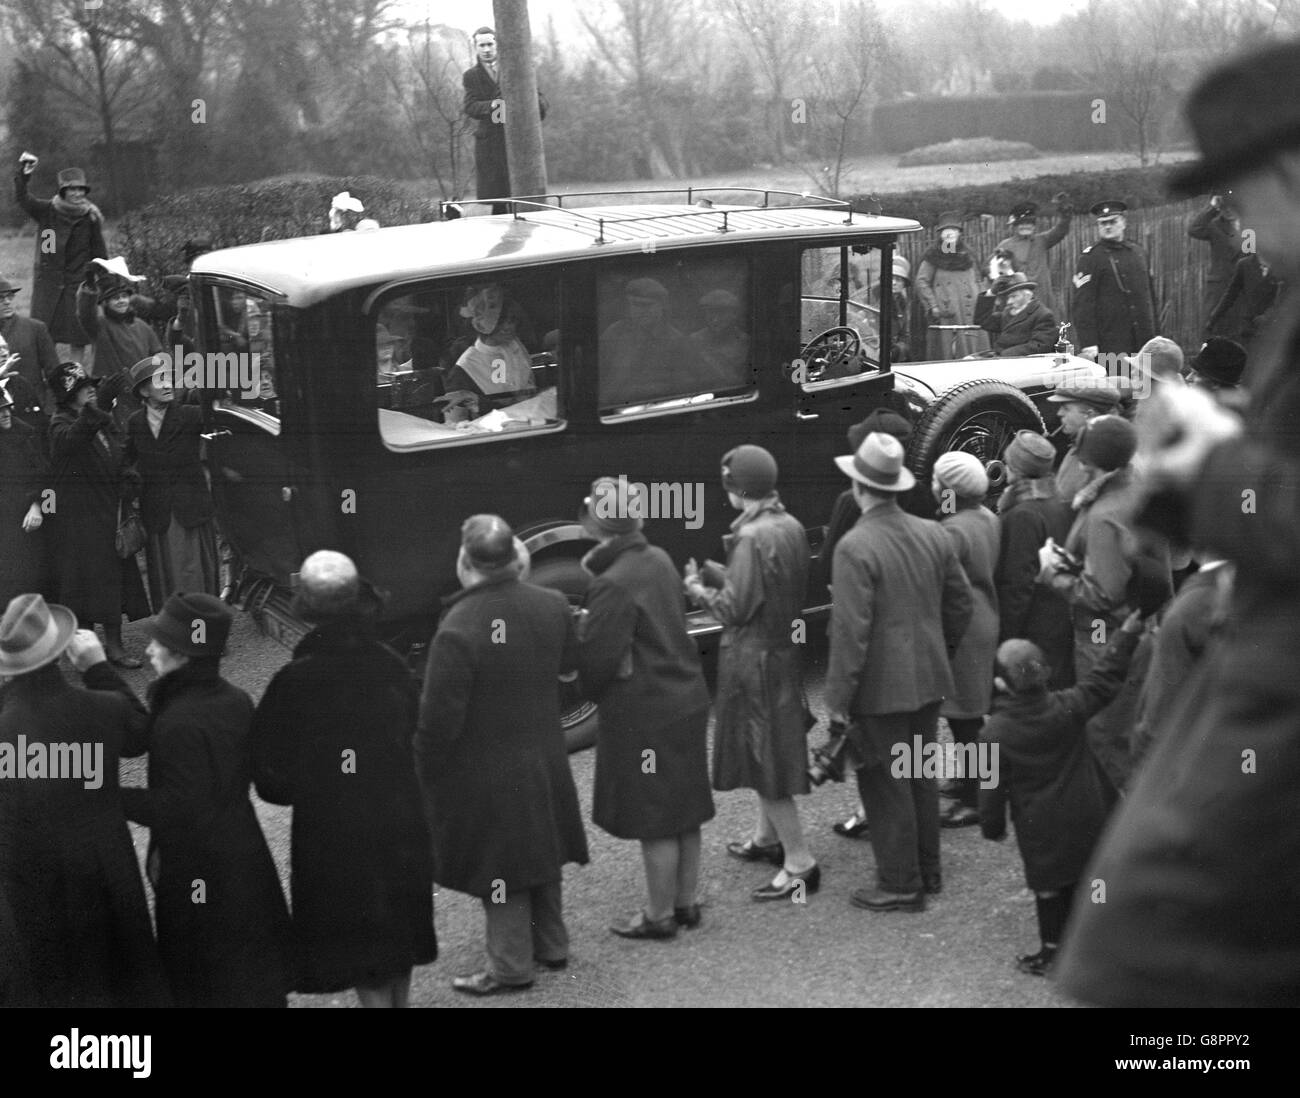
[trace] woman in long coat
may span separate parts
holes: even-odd
[[[252,700],[220,676],[220,659],[233,617],[221,601],[205,594],[176,594],[147,626],[152,637],[147,654],[159,678],[149,688],[149,787],[123,789],[126,818],[151,829],[148,864],[155,893],[159,949],[176,1004],[185,1007],[282,1007],[289,987],[288,958],[289,915],[274,864],[250,800]],[[201,638],[196,640],[196,623],[202,623]]]
[[[294,991],[330,994],[354,986],[363,1006],[407,1006],[411,968],[435,960],[430,840],[421,806],[412,753],[418,698],[416,681],[397,654],[374,637],[373,619],[380,601],[344,555],[323,550],[307,558],[299,575],[298,612],[317,626],[296,647],[292,661],[274,676],[258,705],[254,723],[254,779],[259,796],[273,804],[292,805],[291,885]]]
[[[956,214],[947,214],[940,219],[937,229],[939,239],[922,256],[915,282],[915,290],[925,311],[928,325],[975,325],[975,302],[979,291],[975,260],[961,239],[961,220]],[[989,348],[988,335],[980,330],[960,332],[936,331],[931,328],[927,331],[927,359],[948,360],[982,352]]]
[[[119,667],[139,668],[140,660],[126,655],[121,638],[122,614],[132,621],[148,616],[149,606],[135,557],[123,560],[116,551],[118,520],[132,504],[134,489],[124,474],[122,441],[109,414],[97,406],[95,383],[76,363],[63,363],[50,381],[59,407],[50,424],[51,465],[56,504],[50,522],[54,543],[55,584],[60,602],[72,608],[83,625],[103,624],[108,659]]]
[[[940,455],[933,468],[932,490],[939,505],[941,526],[951,539],[974,596],[971,620],[950,662],[955,685],[953,694],[944,701],[940,713],[946,718],[956,744],[974,744],[991,706],[994,662],[998,640],[998,608],[995,575],[1002,533],[997,516],[981,504],[989,489],[986,471],[975,455],[954,451]],[[946,808],[941,820],[944,826],[959,827],[978,823],[978,780],[965,774],[958,781],[956,799]]]
[[[800,522],[786,511],[776,490],[778,468],[772,455],[760,447],[744,445],[728,453],[722,460],[723,486],[740,515],[732,524],[726,569],[698,571],[693,560],[688,563],[685,576],[686,592],[724,625],[719,654],[712,786],[719,792],[748,787],[757,791],[760,809],[752,837],[728,844],[728,853],[745,861],[768,861],[782,868],[772,882],[751,892],[755,900],[774,900],[817,891],[821,874],[805,839],[794,797],[808,792],[805,708],[799,647],[794,641],[794,621],[802,615],[810,562],[806,536]]]
[[[46,604],[41,595],[28,593],[11,600],[0,624],[0,675],[11,677],[0,693],[0,892],[7,902],[30,979],[26,988],[10,986],[8,1005],[75,1008],[169,1005],[166,981],[155,947],[146,899],[118,785],[119,757],[140,755],[146,748],[146,717],[133,702],[98,677],[108,670],[94,634],[75,631],[76,619],[69,608]],[[90,689],[75,687],[64,678],[58,660],[68,649]],[[48,762],[43,774],[19,771],[17,760],[23,757],[30,768],[38,746]],[[72,758],[49,750],[55,743],[77,746]],[[61,767],[59,780],[52,777],[56,759]]]
[[[143,405],[127,420],[125,460],[136,467],[141,479],[141,514],[147,538],[145,548],[150,597],[155,607],[161,607],[166,597],[178,590],[218,594],[218,562],[213,505],[201,460],[202,415],[198,406],[176,402],[167,371],[159,371],[152,357],[138,361],[130,372],[130,388]]]
[[[44,518],[41,505],[45,490],[51,487],[48,464],[39,431],[14,416],[14,401],[5,388],[0,387],[0,603],[7,604],[10,599],[21,593],[45,593],[48,580]]]
[[[588,848],[560,721],[559,674],[576,668],[576,639],[571,611],[562,594],[520,581],[527,568],[526,551],[499,516],[477,515],[464,523],[457,570],[463,589],[449,599],[430,648],[421,704],[416,753],[435,848],[438,884],[480,898],[485,912],[488,968],[453,980],[454,989],[478,996],[525,988],[533,984],[534,960],[551,969],[567,964],[568,934],[562,918],[563,865],[588,861]]]
[[[84,346],[90,340],[77,321],[75,299],[77,288],[85,277],[93,258],[107,258],[101,212],[86,198],[90,190],[82,170],[74,168],[58,172],[58,194],[52,199],[37,199],[27,193],[30,176],[36,165],[34,160],[23,164],[15,178],[15,199],[36,223],[35,241],[36,255],[30,314],[46,324],[56,345]]]
[[[700,825],[715,815],[708,775],[707,734],[710,700],[695,645],[688,633],[677,571],[665,551],[649,544],[641,530],[644,488],[604,477],[594,483],[582,518],[583,526],[600,543],[584,557],[583,565],[594,577],[585,599],[586,618],[579,647],[579,665],[584,692],[599,702],[599,723],[593,801],[593,821],[615,837],[641,840],[649,900],[642,913],[611,927],[614,933],[629,938],[674,937],[679,926],[696,927],[700,917],[696,900],[701,842]]]

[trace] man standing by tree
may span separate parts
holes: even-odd
[[[476,198],[508,197],[511,192],[504,127],[506,109],[499,82],[497,39],[494,29],[484,26],[475,31],[472,40],[478,60],[474,66],[463,73],[462,81],[465,93],[464,110],[468,117],[477,121],[475,148],[476,182]],[[544,120],[548,108],[545,99],[539,91],[538,98],[539,113]],[[506,213],[506,203],[492,203],[492,213]]]
[[[1110,200],[1097,203],[1090,210],[1097,222],[1099,240],[1083,251],[1073,280],[1074,296],[1071,317],[1083,356],[1095,359],[1098,355],[1133,354],[1157,333],[1154,287],[1146,254],[1139,246],[1125,239],[1127,205],[1122,202]]]

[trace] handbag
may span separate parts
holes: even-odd
[[[146,534],[138,512],[134,506],[128,506],[124,517],[122,504],[119,500],[118,511],[118,522],[115,541],[115,545],[118,556],[123,559],[131,559],[145,546]]]

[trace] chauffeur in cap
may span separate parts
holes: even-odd
[[[1127,207],[1122,201],[1107,200],[1090,207],[1098,226],[1099,240],[1084,250],[1073,278],[1074,295],[1071,316],[1083,356],[1093,358],[1100,354],[1133,353],[1157,333],[1155,293],[1147,256],[1139,246],[1124,239]]]
[[[1245,428],[1198,387],[1160,387],[1143,415],[1144,482],[1154,494],[1144,518],[1238,564],[1228,614],[1231,627],[1162,713],[1152,715],[1154,747],[1105,834],[1086,876],[1111,883],[1105,903],[1080,902],[1058,966],[1059,983],[1071,994],[1089,1003],[1111,1006],[1300,1006],[1299,829],[1294,826],[1295,791],[1300,785],[1300,687],[1295,672],[1295,652],[1300,649],[1300,588],[1295,561],[1300,542],[1300,314],[1293,289],[1245,374],[1253,400]],[[1259,253],[1291,282],[1300,274],[1300,42],[1291,38],[1243,54],[1207,75],[1192,93],[1185,110],[1202,156],[1173,173],[1173,192],[1182,195],[1232,190],[1244,225],[1256,231]]]

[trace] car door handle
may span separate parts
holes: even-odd
[[[227,429],[222,428],[209,432],[201,433],[201,438],[205,440],[210,441],[222,437],[233,437],[233,432]]]
[[[796,410],[796,418],[800,421],[804,421],[804,422],[816,420],[820,418],[819,413],[809,412],[805,412],[801,410]]]

